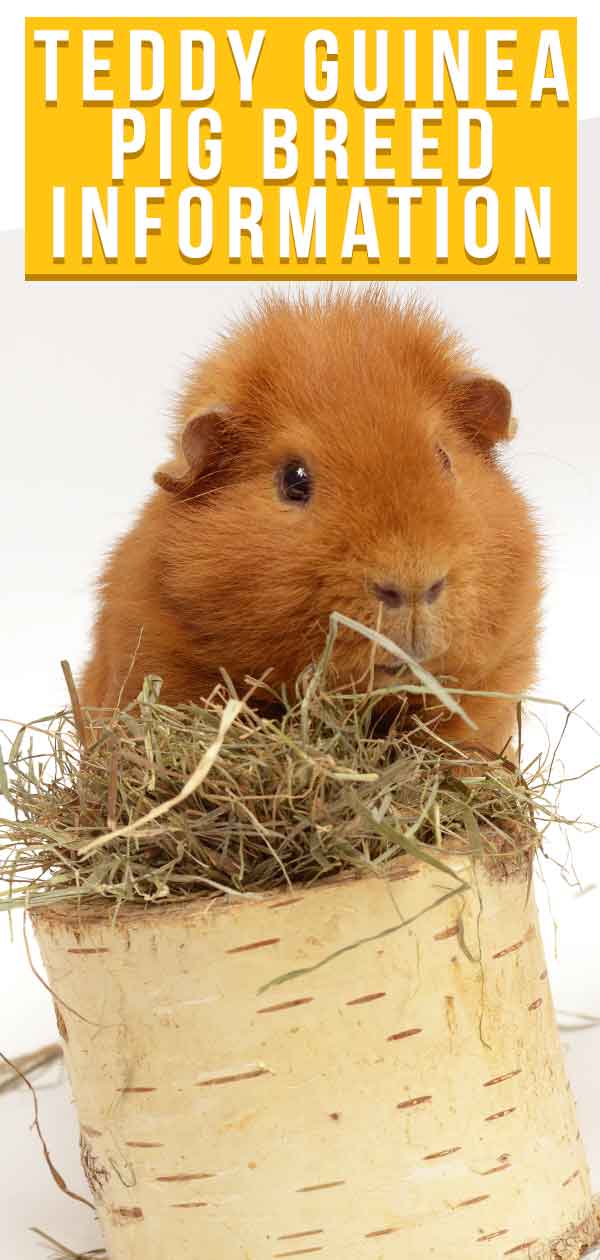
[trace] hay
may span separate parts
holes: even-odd
[[[4,1059],[0,1064],[0,1093],[7,1092],[23,1085],[32,1074],[38,1072],[51,1064],[62,1060],[63,1049],[61,1044],[53,1043],[41,1047],[35,1051],[16,1057],[14,1062]]]
[[[52,1256],[52,1260],[109,1260],[108,1254],[104,1248],[99,1248],[84,1252],[75,1252],[65,1244],[58,1241],[44,1231],[36,1227],[31,1227],[31,1232],[44,1241],[52,1249],[48,1254]]]
[[[68,671],[72,707],[20,728],[0,773],[11,816],[0,820],[0,874],[7,886],[0,896],[0,908],[45,906],[75,899],[104,898],[115,903],[169,901],[191,896],[245,896],[353,872],[377,873],[407,852],[446,871],[445,853],[462,853],[479,859],[498,852],[519,862],[535,848],[549,823],[561,819],[548,797],[555,757],[538,758],[522,769],[481,749],[454,748],[446,742],[438,707],[460,713],[460,693],[440,683],[396,649],[404,664],[393,685],[382,690],[346,691],[328,689],[328,659],[340,622],[388,649],[395,647],[377,633],[334,614],[325,652],[317,667],[300,679],[296,696],[274,695],[269,713],[252,707],[252,694],[240,699],[227,679],[204,703],[169,707],[160,700],[160,679],[147,677],[139,699],[120,710],[82,714]],[[391,696],[398,712],[385,731],[376,717]],[[414,714],[414,701],[434,696],[438,717],[429,709]]]

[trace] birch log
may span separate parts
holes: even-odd
[[[82,1159],[112,1260],[258,1260],[315,1255],[327,1260],[496,1260],[500,1257],[576,1260],[599,1236],[588,1171],[562,1058],[528,871],[508,876],[456,858],[449,862],[470,888],[441,900],[458,886],[448,875],[407,858],[388,879],[349,879],[281,895],[210,903],[201,898],[176,907],[124,908],[115,922],[107,909],[38,910],[32,915],[48,974],[80,1122]],[[293,970],[302,974],[265,989],[274,979]]]

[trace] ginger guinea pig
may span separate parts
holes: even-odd
[[[314,299],[269,297],[194,368],[179,402],[172,460],[155,473],[157,488],[130,531],[113,550],[102,577],[92,659],[83,676],[82,697],[86,706],[112,706],[135,697],[147,672],[162,676],[164,701],[173,704],[207,696],[225,668],[238,686],[270,669],[269,684],[292,686],[299,673],[321,653],[331,611],[340,611],[381,631],[438,676],[451,677],[462,689],[517,693],[530,687],[534,675],[541,591],[540,544],[530,508],[497,459],[497,444],[510,437],[511,399],[505,386],[473,369],[460,342],[430,310],[414,301],[399,303],[383,288],[331,291]],[[465,697],[463,706],[479,728],[475,735],[455,716],[440,729],[445,739],[469,738],[500,752],[513,733],[514,702]],[[338,680],[365,685],[372,647],[364,637],[340,629],[333,657]],[[377,650],[375,683],[389,683],[399,661]]]

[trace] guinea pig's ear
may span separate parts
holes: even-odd
[[[516,431],[516,423],[512,416],[512,401],[510,392],[502,383],[491,377],[474,375],[462,377],[453,385],[450,392],[450,404],[454,420],[466,435],[483,451],[488,453],[497,442],[510,440]]]
[[[176,493],[187,490],[194,484],[197,479],[215,470],[219,462],[220,438],[219,430],[224,414],[218,407],[194,412],[187,418],[178,440],[178,448],[174,458],[158,468],[154,474],[154,481],[163,489],[171,493]]]

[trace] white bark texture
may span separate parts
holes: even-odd
[[[440,900],[454,885],[451,877],[407,858],[389,879],[349,879],[285,894],[210,904],[200,898],[179,907],[124,908],[115,922],[107,909],[36,911],[33,917],[52,990],[81,1128],[83,1160],[112,1260],[257,1260],[320,1254],[324,1260],[499,1260],[576,1260],[598,1237],[587,1167],[555,1023],[533,897],[526,874],[507,876],[455,858],[448,861],[471,883],[468,891]],[[336,951],[343,951],[323,966],[260,992],[261,986],[290,971],[313,967]]]

